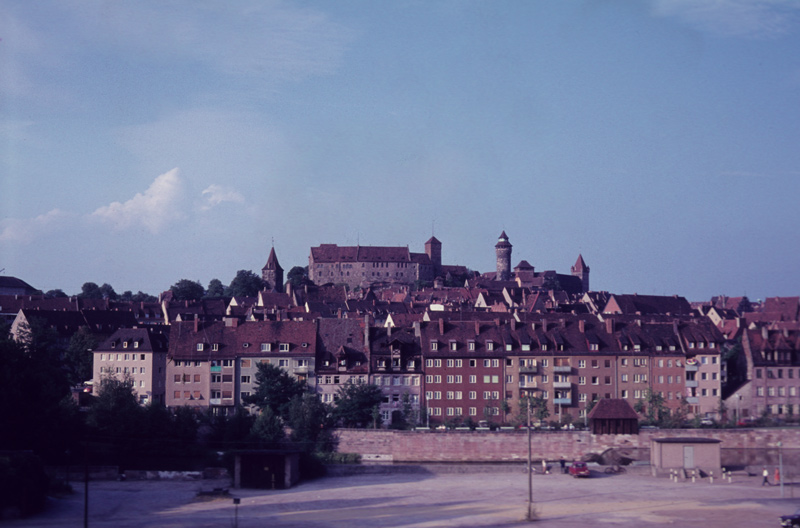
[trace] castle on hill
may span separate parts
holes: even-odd
[[[430,283],[448,276],[463,276],[468,273],[465,266],[442,265],[442,243],[432,236],[425,244],[425,253],[412,253],[408,247],[366,246],[339,246],[335,244],[324,244],[311,248],[309,259],[309,279],[319,285],[330,283],[345,284],[351,289],[382,284],[412,284],[416,282]],[[569,275],[550,270],[537,272],[525,259],[512,269],[511,264],[512,245],[503,230],[495,247],[496,257],[496,271],[481,275],[483,280],[514,282],[517,287],[536,289],[557,289],[572,294],[580,294],[589,291],[589,274],[590,270],[580,254]]]

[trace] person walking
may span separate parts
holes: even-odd
[[[566,461],[563,455],[562,457],[561,455],[559,463],[560,461],[560,463],[562,474],[565,474],[566,472]]]
[[[771,485],[768,480],[769,472],[766,466],[764,466],[762,474],[763,477],[762,486],[767,485]]]

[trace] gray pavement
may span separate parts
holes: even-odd
[[[228,481],[175,482],[171,481],[99,481],[90,483],[89,526],[101,528],[186,527],[299,527],[308,528],[364,526],[371,527],[391,527],[526,526],[527,475],[518,469],[475,473],[466,468],[464,473],[440,473],[424,470],[414,473],[393,473],[325,478],[301,484],[292,489],[279,491],[251,490],[229,490],[242,502],[236,509],[231,498],[198,500],[197,492],[230,486]],[[800,508],[800,484],[796,490],[787,485],[782,500],[779,486],[761,487],[760,477],[735,476],[733,482],[679,482],[628,473],[620,475],[595,474],[593,478],[579,480],[560,474],[533,476],[534,503],[540,519],[536,525],[554,527],[602,526],[633,527],[672,525],[682,527],[778,527],[778,516]],[[2,522],[3,527],[83,527],[83,496],[81,483],[72,496],[51,500],[47,512],[35,518]]]

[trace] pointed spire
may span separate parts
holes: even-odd
[[[283,271],[279,263],[275,253],[274,247],[272,247],[267,262],[263,269],[266,270],[278,270]]]
[[[574,270],[572,271],[582,271],[586,269],[588,269],[588,267],[583,259],[581,254],[579,254],[578,259],[577,259],[575,264],[572,269]]]

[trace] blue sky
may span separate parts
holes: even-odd
[[[759,297],[800,295],[800,147],[800,3],[790,0],[435,1],[239,2],[56,0],[0,3],[0,269],[39,288],[78,293],[83,282],[109,283],[116,289],[159,293],[181,279],[230,281],[239,269],[261,270],[273,242],[283,268],[306,264],[311,245],[403,245],[420,252],[432,232],[442,241],[444,262],[491,272],[497,235],[505,229],[514,247],[512,260],[567,273],[580,252],[592,270],[592,288],[622,293],[683,295],[695,301],[719,294]]]

